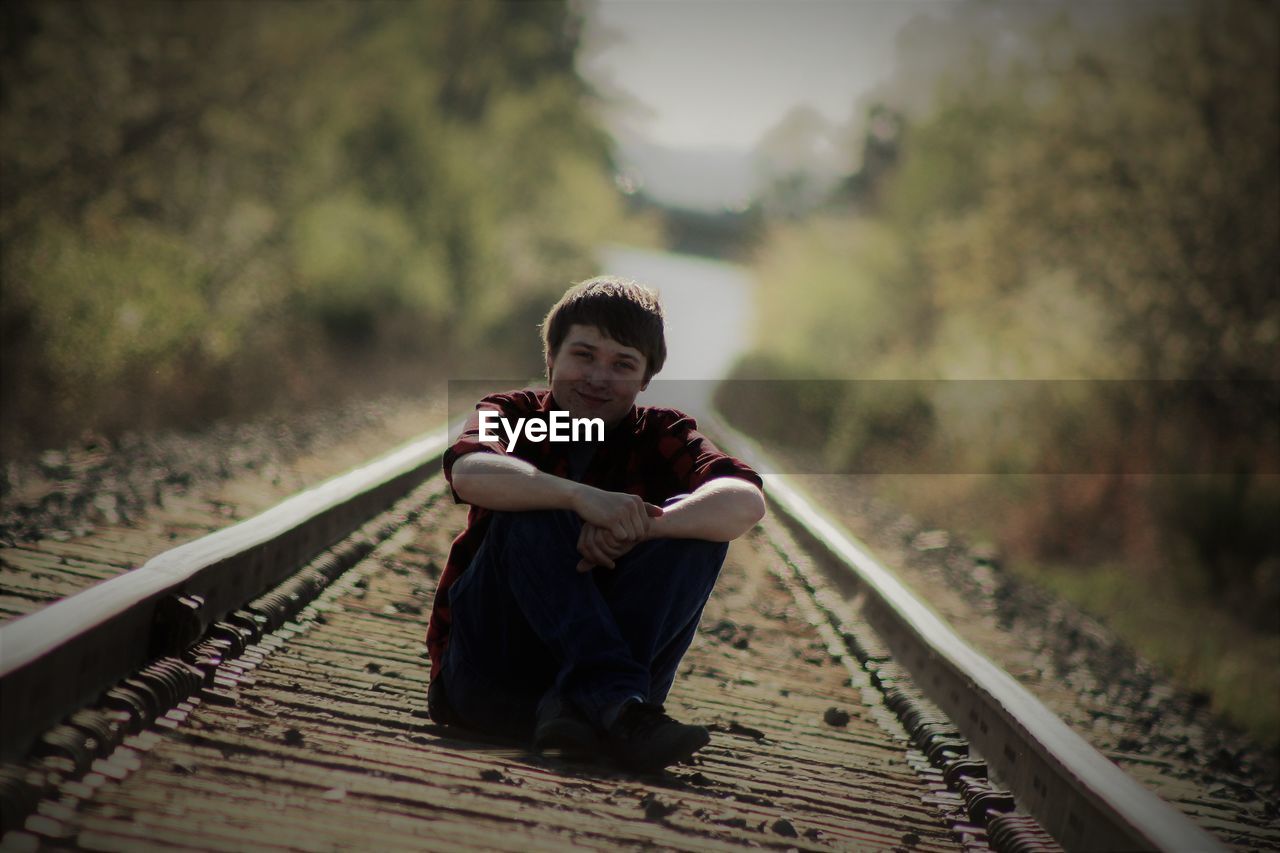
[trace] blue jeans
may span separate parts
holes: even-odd
[[[485,538],[471,564],[449,590],[452,625],[441,674],[449,707],[468,727],[518,737],[530,734],[540,702],[556,699],[573,703],[591,722],[602,726],[622,702],[633,696],[660,704],[666,697],[727,553],[727,543],[680,539],[656,539],[641,543],[617,560],[615,570],[598,567],[584,574],[575,569],[581,557],[575,549],[583,521],[572,511],[495,512]]]

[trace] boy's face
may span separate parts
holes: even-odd
[[[645,379],[646,359],[637,349],[618,343],[593,325],[573,324],[553,357],[548,355],[547,365],[549,382],[555,402],[573,417],[602,418],[607,428],[619,422],[632,406],[637,395],[649,385]]]

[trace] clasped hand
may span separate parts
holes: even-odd
[[[661,508],[643,501],[640,497],[630,494],[591,489],[580,502],[576,510],[584,522],[576,548],[583,558],[577,565],[578,572],[586,572],[597,566],[613,569],[618,558],[649,537],[653,520],[664,513]]]

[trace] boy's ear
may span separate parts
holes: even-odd
[[[553,356],[551,352],[547,352],[545,356],[546,372],[548,383],[551,381],[552,373]]]

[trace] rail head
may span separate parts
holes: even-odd
[[[22,756],[41,731],[148,662],[154,647],[158,607],[175,596],[198,596],[203,602],[197,620],[206,627],[239,607],[360,526],[366,519],[433,473],[447,446],[449,432],[442,429],[417,439],[365,465],[299,493],[259,515],[159,554],[138,568],[115,577],[0,626],[0,727],[5,733],[0,745],[0,758],[8,760]]]

